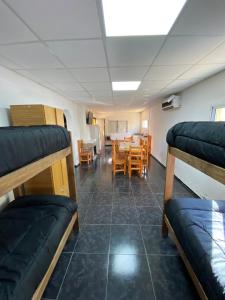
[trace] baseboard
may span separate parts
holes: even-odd
[[[179,183],[180,183],[194,195],[199,198],[200,196],[198,195],[192,190],[179,178],[175,175],[174,176]],[[155,156],[151,154],[151,157],[165,169],[166,169],[166,166],[159,161]]]

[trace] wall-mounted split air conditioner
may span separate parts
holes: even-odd
[[[171,95],[171,96],[167,98],[162,101],[162,110],[166,110],[178,108],[180,107],[180,97],[176,95]]]

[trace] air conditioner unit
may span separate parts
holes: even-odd
[[[180,97],[176,95],[172,95],[166,99],[162,101],[162,110],[167,110],[177,108],[181,107],[180,106]]]

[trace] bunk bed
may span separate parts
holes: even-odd
[[[201,299],[225,299],[225,230],[225,201],[221,200],[213,200],[186,198],[172,198],[173,192],[175,157],[197,169],[221,183],[225,185],[225,122],[184,122],[176,125],[170,129],[167,135],[168,150],[167,157],[166,177],[164,198],[163,224],[162,229],[163,235],[167,236],[169,233],[174,241]]]
[[[36,300],[40,299],[48,282],[68,238],[78,223],[74,169],[73,153],[70,135],[66,129],[59,126],[31,126],[29,127],[8,127],[0,128],[0,196],[14,190],[18,196],[14,201],[10,202],[0,214],[0,300]],[[22,187],[25,182],[63,158],[66,158],[69,182],[69,188],[70,198],[64,196],[50,195],[24,195],[24,191]]]

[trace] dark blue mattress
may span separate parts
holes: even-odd
[[[0,213],[0,300],[30,300],[34,292],[45,274],[54,255],[58,245],[71,219],[77,208],[76,203],[66,197],[60,196],[25,196],[17,199],[9,204],[5,210]]]
[[[44,125],[46,126],[8,127],[0,127],[0,176],[4,175],[30,163],[53,153],[63,149],[70,145],[70,137],[68,131],[64,128],[59,126],[53,125]]]
[[[193,199],[172,199],[165,205],[165,212],[186,255],[202,285],[209,299],[225,299],[225,201],[219,200],[215,201],[211,200]]]
[[[167,143],[171,146],[179,149],[192,155],[211,163],[219,166],[225,168],[225,122],[184,122],[177,124],[170,129],[167,134]]]

